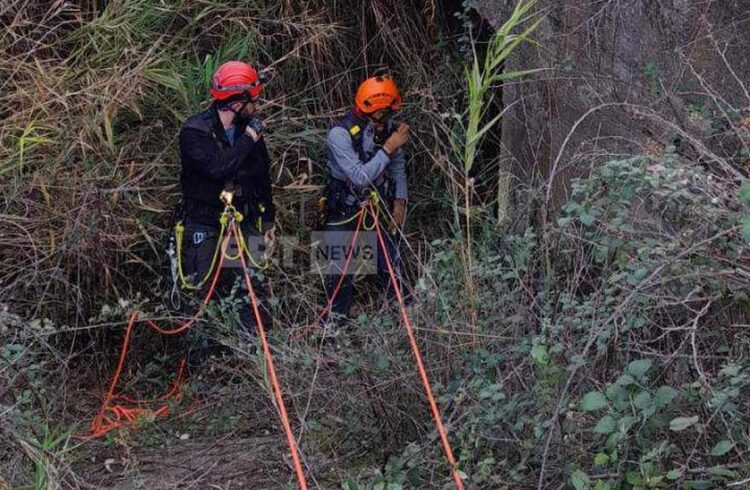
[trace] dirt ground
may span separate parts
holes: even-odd
[[[83,442],[75,452],[78,456],[72,470],[82,488],[100,488],[124,490],[167,489],[293,489],[297,488],[288,448],[272,402],[268,396],[252,378],[256,367],[248,363],[244,369],[231,368],[231,379],[227,379],[226,365],[219,365],[221,383],[212,384],[211,377],[199,402],[192,401],[190,390],[200,383],[194,379],[186,388],[185,399],[176,402],[173,413],[165,418],[147,420],[137,430],[125,429],[112,431],[104,438]],[[337,488],[338,477],[329,461],[316,455],[302,454],[310,488]],[[329,481],[315,482],[315,476]]]
[[[286,448],[280,444],[284,441],[275,435],[258,437],[223,437],[214,439],[184,440],[177,438],[158,447],[132,451],[129,458],[97,458],[91,465],[91,469],[85,476],[87,483],[95,487],[122,490],[171,489],[271,489],[293,488],[291,468],[284,459]]]

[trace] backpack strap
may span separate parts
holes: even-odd
[[[363,149],[364,129],[364,125],[355,117],[351,111],[334,124],[334,127],[340,127],[345,129],[350,136],[354,150],[356,151],[361,161],[364,162],[368,159]]]

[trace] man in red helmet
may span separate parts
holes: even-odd
[[[379,281],[384,288],[390,289],[391,285],[385,259],[387,254],[401,280],[401,263],[396,242],[396,233],[404,223],[408,198],[405,167],[405,156],[402,148],[408,140],[408,126],[392,121],[392,115],[400,108],[402,100],[396,83],[389,76],[378,76],[369,78],[360,84],[356,94],[354,107],[332,126],[327,136],[329,177],[326,192],[326,229],[324,244],[329,247],[337,242],[348,240],[340,232],[351,232],[357,224],[355,217],[364,201],[370,198],[373,191],[379,195],[381,229],[385,232],[386,251],[377,243],[377,270]],[[354,295],[354,285],[349,273],[341,280],[342,264],[331,264],[326,283],[326,297],[330,303],[332,297],[331,312],[337,325],[348,316]]]
[[[263,125],[256,113],[258,98],[263,88],[256,70],[247,63],[231,61],[220,66],[214,74],[210,92],[213,102],[207,109],[189,118],[182,127],[179,138],[181,161],[182,217],[185,231],[182,258],[183,272],[195,283],[210,273],[220,231],[220,217],[225,205],[219,197],[224,190],[233,191],[233,204],[243,215],[241,228],[249,247],[260,242],[272,248],[275,241],[275,215],[270,174],[270,158],[263,136]],[[218,290],[234,303],[238,310],[242,335],[254,332],[255,320],[238,268],[222,272]],[[261,297],[262,290],[260,282],[256,279],[253,286]],[[201,288],[204,293],[209,281]]]

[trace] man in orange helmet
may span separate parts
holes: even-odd
[[[225,205],[219,197],[224,190],[233,191],[233,206],[244,215],[240,226],[248,244],[264,242],[266,247],[273,247],[275,240],[275,215],[270,174],[270,158],[263,136],[263,125],[256,113],[257,101],[263,87],[255,68],[241,61],[229,61],[218,68],[212,78],[211,94],[213,102],[207,109],[189,118],[182,127],[179,138],[181,161],[182,217],[185,241],[183,245],[182,262],[184,273],[195,283],[210,274],[221,228],[220,217]],[[249,304],[239,268],[222,272],[218,292],[231,298],[237,306],[243,334],[250,334],[254,331],[255,317]],[[263,291],[257,278],[253,286],[259,294]],[[207,281],[201,291],[204,295],[211,281]]]
[[[341,238],[334,238],[335,232],[352,231],[356,225],[356,219],[352,219],[361,210],[361,205],[375,191],[379,196],[381,228],[385,233],[386,251],[377,245],[377,270],[379,281],[386,290],[391,288],[384,253],[390,258],[400,278],[401,262],[394,237],[388,230],[397,231],[403,224],[406,216],[407,190],[404,153],[402,148],[408,140],[408,125],[394,122],[392,116],[401,107],[402,99],[396,84],[389,76],[378,76],[369,78],[360,84],[356,94],[354,107],[331,127],[327,135],[329,177],[326,192],[326,230],[324,242],[328,246]],[[354,287],[351,275],[346,274],[342,281],[337,273],[343,268],[339,265],[330,268],[326,283],[326,297],[330,303],[332,297],[331,312],[336,323],[348,316],[354,296]]]

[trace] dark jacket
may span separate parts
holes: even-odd
[[[187,220],[215,227],[219,227],[219,217],[224,207],[219,197],[222,190],[231,185],[235,190],[234,204],[253,224],[260,220],[266,223],[273,222],[275,218],[270,172],[270,158],[263,138],[255,142],[245,134],[245,124],[236,125],[234,145],[229,144],[216,107],[213,105],[207,109],[189,118],[180,131],[181,181],[184,215]]]

